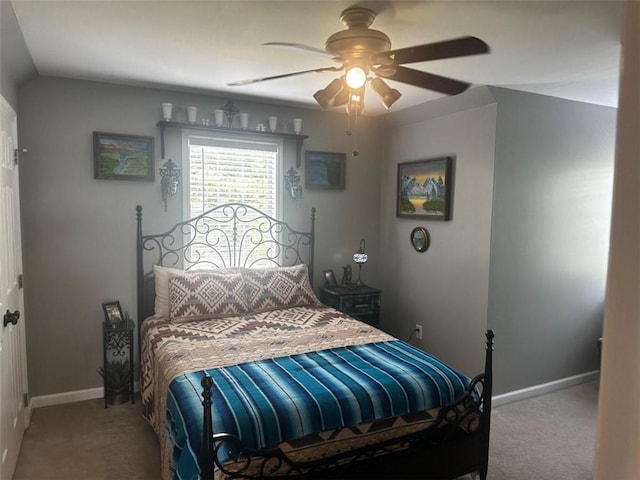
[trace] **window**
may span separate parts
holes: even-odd
[[[280,208],[279,182],[281,169],[282,142],[244,135],[229,134],[212,136],[192,135],[185,133],[186,150],[188,161],[184,162],[187,167],[188,186],[185,190],[185,219],[191,219],[215,207],[226,203],[237,202],[248,204],[274,218],[279,218]],[[234,233],[241,235],[242,231],[233,232],[230,225],[220,224],[211,219],[207,219],[206,228],[201,231],[193,232],[194,238],[186,259],[187,263],[198,263],[205,267],[224,267],[237,264],[237,259],[232,259],[236,253],[230,248],[225,251],[225,258],[214,257],[206,248],[200,248],[206,235],[208,243],[212,241],[212,234],[221,238],[219,245],[229,244]]]
[[[280,167],[280,153],[282,149],[279,143],[253,139],[239,139],[232,137],[212,137],[188,136],[189,182],[186,218],[192,218],[218,205],[231,202],[239,202],[248,204],[274,217],[278,217],[279,210],[278,199],[278,183]]]

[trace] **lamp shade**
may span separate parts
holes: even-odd
[[[333,101],[336,96],[343,90],[343,81],[341,77],[333,80],[326,88],[319,90],[313,95],[316,100],[321,107],[325,108],[333,106]]]
[[[400,98],[402,94],[397,90],[390,87],[379,77],[375,77],[371,82],[371,86],[374,91],[379,95],[383,104],[386,109],[388,109]]]
[[[353,259],[355,263],[361,264],[366,263],[368,259],[368,255],[365,253],[360,253],[358,252],[353,255]]]
[[[354,253],[353,258],[354,262],[358,265],[359,269],[358,270],[358,277],[356,282],[356,285],[360,287],[364,286],[364,284],[361,280],[361,275],[362,265],[367,262],[368,256],[365,252],[365,239],[360,239],[359,249]]]

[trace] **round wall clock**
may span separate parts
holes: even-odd
[[[429,248],[430,244],[430,236],[428,231],[423,227],[415,227],[411,232],[410,241],[414,249],[419,252],[425,252]]]

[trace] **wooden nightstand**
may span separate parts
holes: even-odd
[[[322,287],[320,291],[320,300],[327,305],[375,327],[379,327],[379,314],[382,290],[367,286],[359,287],[341,287]]]

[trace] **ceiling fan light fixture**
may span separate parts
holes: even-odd
[[[326,108],[329,106],[324,89],[320,89],[312,95],[317,102],[322,108]]]
[[[322,108],[326,108],[347,105],[347,111],[358,114],[364,109],[364,91],[367,81],[372,82],[372,87],[380,97],[385,108],[389,109],[403,95],[397,90],[389,87],[383,80],[389,80],[449,95],[457,95],[471,86],[469,83],[411,68],[403,65],[489,53],[490,48],[484,41],[472,36],[465,36],[457,38],[401,48],[392,50],[390,38],[383,32],[370,28],[376,16],[376,12],[364,6],[356,6],[345,9],[342,13],[340,19],[347,28],[333,34],[327,39],[324,50],[302,44],[285,42],[269,42],[264,45],[299,49],[329,57],[340,65],[311,69],[227,83],[231,86],[248,85],[269,80],[281,79],[309,73],[340,72],[341,76],[333,81],[325,88],[317,91],[313,96]],[[354,93],[361,92],[358,99],[352,97]]]
[[[353,66],[347,69],[345,77],[346,83],[348,87],[354,90],[358,89],[364,86],[366,82],[367,77],[367,73],[362,67],[358,66]]]
[[[356,116],[360,116],[362,114],[364,107],[364,87],[355,91],[350,91],[349,95],[349,99],[347,105],[347,111],[348,115]]]
[[[350,96],[350,91],[348,87],[344,86],[343,87],[339,93],[335,96],[332,102],[332,106],[337,107],[335,106],[340,106],[345,105],[348,103]]]
[[[389,87],[380,77],[375,77],[371,82],[371,86],[374,91],[378,94],[381,99],[382,103],[387,110],[400,98],[402,94],[396,89]]]
[[[318,103],[322,108],[326,108],[334,105],[334,100],[340,93],[343,89],[343,83],[342,78],[336,78],[331,82],[323,89],[317,91],[313,96]]]

